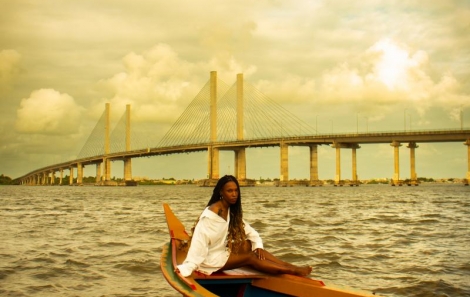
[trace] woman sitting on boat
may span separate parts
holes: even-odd
[[[214,272],[238,268],[244,266],[249,266],[259,271],[272,274],[291,274],[305,276],[311,273],[312,268],[308,266],[301,267],[283,261],[264,250],[262,241],[257,231],[243,220],[240,189],[238,181],[234,176],[226,175],[219,180],[213,191],[212,196],[205,209],[199,218],[194,228],[187,257],[183,263],[177,266],[177,270],[185,277],[191,275],[194,270],[208,275]]]

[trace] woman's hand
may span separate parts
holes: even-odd
[[[259,260],[263,260],[267,259],[265,257],[265,251],[262,249],[258,248],[254,250],[254,252],[257,256]]]

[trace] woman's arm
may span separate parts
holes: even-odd
[[[209,248],[209,238],[207,234],[207,218],[201,218],[197,224],[195,228],[193,236],[191,241],[189,250],[186,258],[183,263],[177,266],[177,268],[184,277],[190,276],[194,270],[196,270],[205,259],[208,253]]]
[[[264,249],[263,243],[261,238],[258,232],[253,228],[245,221],[244,220],[245,228],[245,233],[247,237],[247,239],[251,241],[252,245],[252,250],[254,251],[258,249]]]

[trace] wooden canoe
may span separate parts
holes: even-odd
[[[320,296],[323,297],[358,297],[377,296],[372,293],[353,290],[348,290],[327,285],[322,280],[315,280],[310,278],[284,274],[280,275],[272,275],[256,271],[248,267],[225,271],[221,273],[215,273],[211,275],[205,275],[201,273],[195,272],[189,277],[183,277],[180,273],[175,271],[175,267],[184,261],[187,253],[187,248],[185,244],[190,238],[180,220],[173,213],[168,204],[164,203],[163,205],[170,235],[170,241],[163,246],[161,257],[161,269],[165,278],[172,287],[184,296],[193,297],[214,297],[218,296],[227,297],[283,297],[287,296],[310,297]]]

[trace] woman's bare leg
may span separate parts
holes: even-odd
[[[263,253],[265,257],[265,259],[283,266],[287,266],[293,269],[299,268],[299,266],[294,265],[290,263],[283,261],[265,250],[263,250]],[[252,247],[251,242],[247,240],[242,247],[240,251],[240,252],[245,253],[250,253],[252,249]],[[310,273],[311,271],[311,267],[309,272]],[[308,267],[310,266],[306,266],[304,267]]]
[[[238,268],[244,266],[250,266],[260,271],[272,274],[291,274],[295,275],[304,276],[308,275],[311,271],[311,267],[299,267],[291,265],[284,265],[267,260],[260,260],[254,253],[244,254],[230,254],[229,258],[224,266],[221,270],[233,269]]]
[[[261,260],[252,252],[248,253],[241,253],[237,254],[231,253],[228,260],[224,266],[221,270],[225,270],[238,268],[244,266],[250,266],[260,271],[272,274],[292,274],[294,275],[305,276],[311,273],[311,267],[299,267],[294,265],[288,264],[287,265],[280,263],[274,262],[267,259]]]

